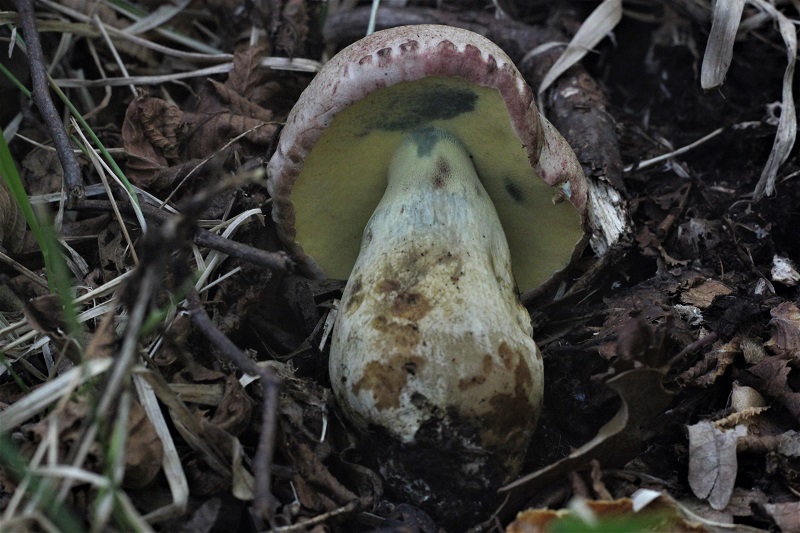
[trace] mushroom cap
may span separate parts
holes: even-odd
[[[521,291],[539,287],[564,268],[583,247],[587,204],[587,182],[572,149],[535,107],[533,93],[507,55],[491,41],[473,32],[449,26],[415,25],[379,31],[347,47],[325,64],[303,93],[289,115],[276,151],[268,165],[268,188],[273,201],[272,214],[279,236],[305,273],[318,277],[347,278],[358,255],[363,229],[383,195],[390,158],[407,134],[427,124],[452,132],[467,147],[483,185],[494,202],[510,247],[514,274]],[[552,201],[567,196],[569,203]]]

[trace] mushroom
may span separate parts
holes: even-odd
[[[340,302],[330,349],[330,378],[336,400],[353,426],[381,446],[381,472],[390,484],[414,502],[442,510],[440,518],[460,511],[451,504],[462,494],[488,494],[518,473],[541,408],[543,377],[541,355],[533,340],[530,316],[519,300],[518,288],[525,291],[546,285],[580,253],[585,243],[586,185],[582,170],[568,144],[535,108],[532,92],[506,54],[483,36],[453,27],[420,24],[377,32],[347,47],[325,64],[291,111],[268,169],[273,218],[280,238],[305,271],[312,276],[349,279]]]

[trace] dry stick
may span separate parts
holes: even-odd
[[[45,68],[43,53],[35,20],[32,0],[17,0],[16,3],[20,18],[20,22],[26,42],[32,83],[32,95],[35,102],[51,135],[52,139],[63,169],[70,202],[83,196],[83,185],[79,163],[72,149],[63,124],[50,96],[47,75]]]
[[[278,377],[270,367],[259,367],[242,352],[225,334],[216,327],[203,307],[196,291],[192,288],[186,296],[189,307],[191,320],[213,345],[217,347],[225,356],[236,364],[243,372],[260,377],[263,389],[262,426],[258,446],[254,460],[255,488],[254,509],[257,516],[266,521],[271,521],[278,503],[271,491],[271,470],[275,447],[275,438],[277,423],[277,410],[280,381]]]
[[[269,252],[227,239],[204,229],[197,229],[193,237],[195,244],[222,252],[228,255],[259,266],[263,266],[272,270],[291,272],[294,268],[294,263],[285,252]],[[76,209],[81,209],[104,212],[110,212],[113,208],[110,201],[82,199],[73,206]],[[175,216],[145,204],[141,204],[141,208],[145,216],[163,223]],[[128,202],[117,202],[117,206],[123,214],[132,215],[134,211]]]

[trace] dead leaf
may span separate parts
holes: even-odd
[[[689,434],[690,457],[688,478],[691,489],[698,498],[707,499],[711,507],[717,510],[722,510],[727,506],[734,488],[738,466],[736,448],[739,439],[747,434],[746,426],[740,425],[732,429],[720,429],[714,423],[707,421],[702,421],[696,424],[688,426]]]
[[[792,302],[783,302],[772,309],[770,313],[772,317],[771,323],[773,335],[764,345],[777,355],[788,356],[800,360],[800,309]]]
[[[748,372],[758,378],[757,383],[753,385],[760,392],[778,400],[796,419],[800,421],[800,393],[793,391],[790,387],[787,381],[790,370],[789,361],[778,356],[770,356],[765,358],[759,363],[748,369]]]
[[[103,316],[97,328],[94,332],[86,351],[86,359],[99,359],[113,356],[114,352],[115,342],[114,319],[118,311],[116,307],[112,307],[110,311],[106,312]]]
[[[763,508],[783,532],[792,532],[800,531],[800,502],[789,502],[787,503],[764,504]]]
[[[128,106],[122,128],[124,148],[129,155],[128,168],[128,177],[140,187],[148,187],[155,181],[157,173],[178,162],[178,136],[183,116],[181,110],[174,104],[158,98],[152,97],[142,90]]]
[[[139,403],[132,403],[128,424],[128,439],[126,447],[125,464],[125,471],[123,483],[124,488],[141,488],[147,485],[154,479],[161,469],[163,456],[163,449],[161,441],[157,434],[144,409]]]
[[[208,80],[208,87],[214,92],[219,108],[215,110],[209,109],[204,110],[205,114],[210,114],[227,111],[234,115],[239,115],[266,122],[272,120],[273,116],[272,111],[266,109],[246,98],[244,94],[235,89],[214,80]],[[214,105],[214,101],[211,99],[205,103],[208,105]]]
[[[225,384],[224,395],[220,404],[217,408],[210,422],[220,428],[225,430],[233,436],[237,436],[247,428],[250,422],[253,408],[253,402],[252,402],[239,381],[234,375],[229,375],[226,379]]]
[[[602,427],[594,438],[573,452],[567,457],[499,489],[499,493],[507,495],[507,500],[497,512],[507,520],[516,512],[531,492],[566,476],[568,472],[581,469],[586,469],[592,460],[596,459],[605,467],[624,464],[637,455],[643,442],[642,431],[652,422],[653,418],[663,411],[670,402],[673,395],[662,387],[663,376],[658,370],[641,368],[624,372],[607,381],[607,385],[619,394],[622,404],[614,418]]]
[[[705,353],[703,359],[679,375],[678,380],[681,384],[705,387],[712,385],[719,377],[723,375],[732,364],[739,353],[741,353],[738,337],[726,343],[719,342],[715,342],[711,350]]]
[[[64,172],[57,154],[54,150],[37,147],[25,156],[22,162],[22,172],[26,190],[29,195],[36,195],[60,192],[62,187]]]
[[[247,141],[257,146],[267,148],[272,141],[277,131],[277,124],[271,124],[272,112],[260,105],[274,94],[277,89],[276,83],[269,83],[266,78],[266,72],[260,65],[266,51],[259,46],[235,53],[233,69],[224,84],[209,80],[200,96],[200,100],[195,110],[184,115],[184,120],[187,133],[183,141],[186,148],[186,156],[190,158],[204,158],[218,150],[235,137],[244,134]]]
[[[284,452],[290,457],[295,470],[292,480],[302,507],[315,512],[327,512],[335,509],[358,498],[335,478],[312,449],[303,442],[296,441],[287,443]]]
[[[622,498],[615,500],[588,500],[579,502],[598,523],[586,522],[573,511],[569,509],[554,510],[544,509],[531,509],[521,512],[507,528],[505,533],[542,533],[573,530],[582,531],[653,531],[694,532],[707,531],[703,527],[682,515],[681,510],[671,499],[659,497],[639,509],[631,498]]]
[[[305,42],[308,32],[308,11],[306,5],[306,0],[287,0],[281,11],[281,21],[277,35],[275,39],[275,45],[276,49],[283,51],[290,57],[294,57],[303,52]]]
[[[261,62],[267,54],[266,48],[262,46],[256,46],[234,53],[233,68],[224,84],[225,88],[232,94],[240,95],[242,99],[260,102],[264,101],[252,97],[259,94],[263,87],[269,83],[267,76],[267,70],[261,67]],[[275,84],[270,87],[275,89]]]
[[[716,296],[732,294],[733,290],[719,280],[710,279],[688,290],[682,294],[680,298],[683,303],[692,305],[702,309],[708,308],[711,304]]]
[[[25,219],[15,200],[8,189],[4,180],[0,177],[0,246],[13,253],[17,253],[21,251],[23,246],[26,223]]]

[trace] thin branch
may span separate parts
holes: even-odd
[[[83,193],[83,184],[80,166],[71,146],[63,124],[50,95],[49,91],[48,78],[45,67],[43,53],[36,24],[32,0],[15,0],[20,18],[20,24],[23,31],[26,43],[32,83],[32,96],[50,133],[64,171],[64,175],[70,202],[82,197]]]
[[[280,380],[270,367],[259,367],[240,350],[213,322],[203,307],[196,290],[191,289],[186,296],[189,307],[190,317],[195,326],[203,333],[210,342],[245,373],[260,377],[263,390],[262,423],[258,446],[254,460],[255,490],[254,509],[258,517],[266,521],[271,521],[277,506],[277,501],[271,491],[271,472],[275,446],[275,439],[277,424],[277,411]]]
[[[284,252],[270,252],[230,240],[202,228],[197,229],[193,237],[194,244],[216,250],[250,263],[268,268],[275,271],[284,271],[291,272],[294,268],[294,264],[290,257]],[[90,200],[84,199],[72,206],[79,210],[88,210],[104,212],[111,212],[113,207],[110,201],[100,200]],[[146,217],[151,218],[163,223],[176,216],[142,203],[141,208]],[[133,210],[128,202],[117,202],[117,206],[122,213],[129,215],[133,215]]]

